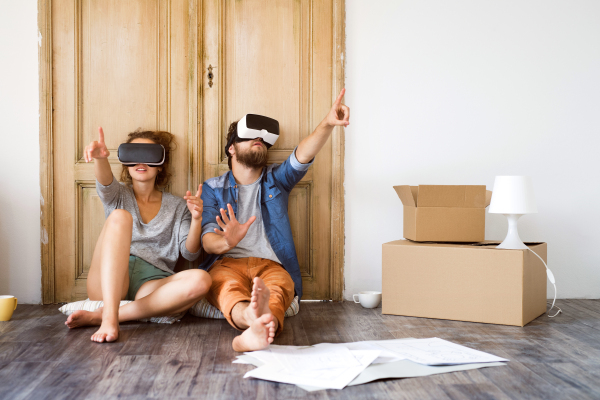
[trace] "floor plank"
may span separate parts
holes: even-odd
[[[549,398],[600,399],[600,300],[559,300],[558,304],[564,311],[557,318],[540,317],[523,328],[518,327],[385,315],[379,309],[365,309],[351,302],[303,302],[298,316],[286,318],[284,331],[274,342],[283,345],[304,345],[412,337],[417,338],[438,337],[510,359],[506,366],[409,379],[390,379],[338,390],[330,390],[308,393],[296,386],[243,378],[244,373],[254,367],[232,363],[236,355],[230,343],[239,333],[223,320],[202,319],[187,315],[178,323],[169,325],[135,322],[123,324],[119,341],[109,344],[92,343],[89,338],[96,328],[69,329],[64,326],[65,316],[57,311],[58,306],[37,306],[19,305],[11,321],[0,322],[0,398],[5,399],[87,399],[124,398],[128,399],[163,398],[183,399],[202,398],[230,399],[249,398],[274,399],[343,399],[354,398],[385,399],[545,399]]]

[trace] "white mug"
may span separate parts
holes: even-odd
[[[377,291],[362,291],[358,294],[354,294],[353,299],[355,303],[359,303],[365,308],[375,308],[381,303],[382,293]],[[358,302],[356,297],[358,296]]]

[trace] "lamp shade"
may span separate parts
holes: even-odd
[[[526,176],[496,176],[493,189],[491,202],[488,212],[498,214],[524,214],[537,213],[537,210],[533,188],[532,179]]]

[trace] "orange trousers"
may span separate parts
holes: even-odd
[[[283,329],[285,312],[290,306],[294,297],[294,284],[288,272],[278,263],[271,260],[253,257],[236,259],[226,257],[215,262],[208,272],[212,279],[212,286],[206,297],[208,302],[222,311],[226,319],[235,329],[242,330],[233,323],[231,312],[235,305],[240,302],[250,302],[254,277],[261,278],[270,291],[269,307],[274,317],[278,322],[277,337]]]

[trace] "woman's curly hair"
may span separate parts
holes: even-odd
[[[165,161],[156,177],[155,184],[156,189],[163,189],[168,185],[172,175],[170,172],[170,160],[171,152],[176,149],[176,144],[174,140],[175,136],[169,132],[163,131],[148,131],[136,130],[135,132],[129,133],[126,143],[130,143],[135,139],[142,138],[151,139],[154,143],[163,145],[165,152]],[[123,165],[121,173],[121,182],[128,184],[132,184],[132,179],[127,166]]]

